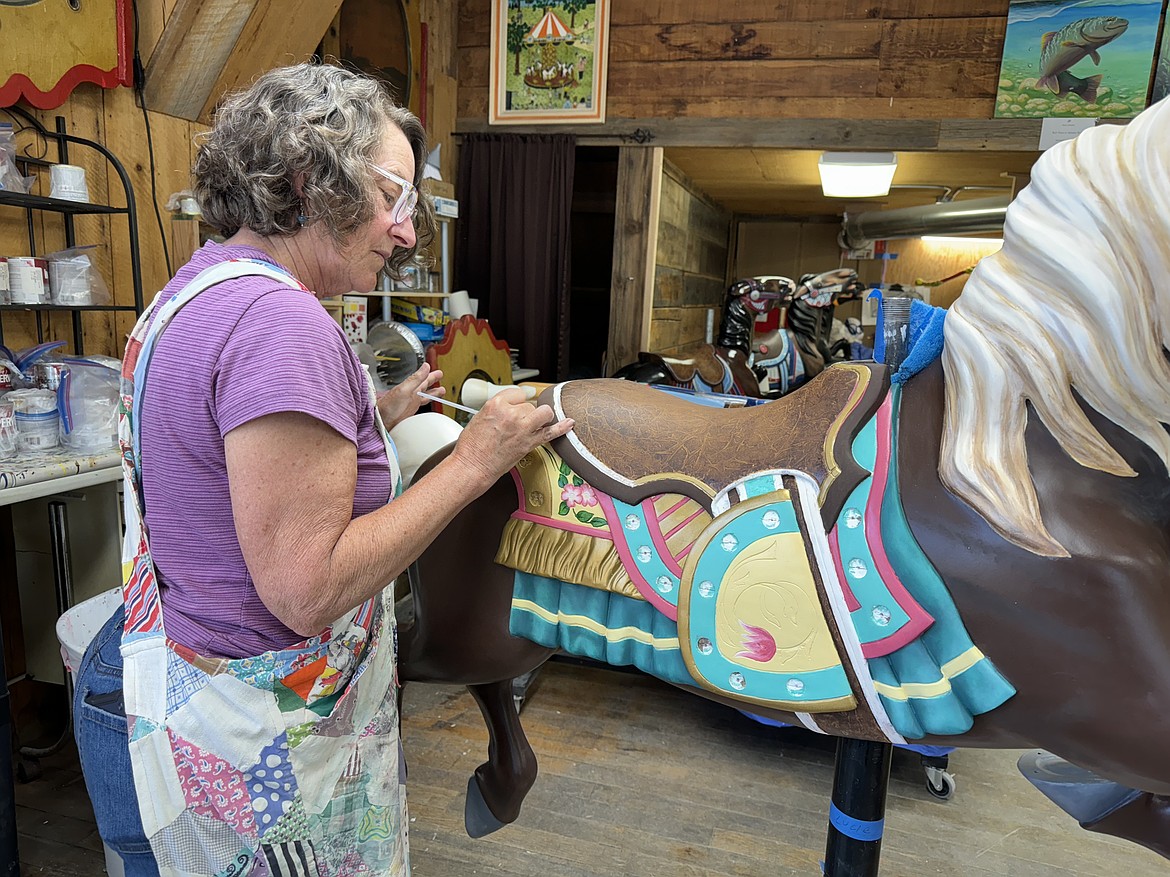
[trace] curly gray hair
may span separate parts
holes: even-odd
[[[262,235],[290,235],[299,229],[299,216],[324,223],[334,241],[341,247],[351,234],[374,217],[378,192],[369,166],[392,125],[402,131],[410,144],[415,159],[414,184],[419,186],[427,155],[425,131],[417,117],[394,103],[379,80],[350,70],[324,64],[304,63],[268,71],[247,89],[227,98],[217,110],[213,129],[202,137],[194,167],[195,192],[206,222],[227,237],[244,227]],[[387,271],[396,278],[434,238],[435,220],[429,198],[420,196],[414,223],[418,240],[413,248],[397,248],[387,263]],[[301,196],[294,188],[301,179]]]

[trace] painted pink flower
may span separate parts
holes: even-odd
[[[597,495],[589,485],[582,485],[578,486],[570,484],[562,489],[561,500],[571,509],[577,507],[589,507],[598,505]]]
[[[770,660],[775,656],[777,648],[774,638],[765,630],[741,621],[740,624],[744,631],[742,644],[745,650],[738,652],[736,656],[764,663]]]

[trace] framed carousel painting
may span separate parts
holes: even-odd
[[[605,121],[605,85],[608,55],[609,0],[562,0],[555,4],[533,0],[492,0],[489,124],[556,124],[601,123]]]
[[[22,99],[38,109],[50,109],[60,106],[80,83],[95,83],[106,88],[132,84],[132,39],[131,0],[0,0],[0,23],[9,50],[0,57],[0,106],[9,106]]]

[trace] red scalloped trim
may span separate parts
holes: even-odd
[[[118,61],[115,68],[105,71],[88,64],[79,64],[69,69],[53,87],[45,92],[37,87],[26,74],[18,73],[12,75],[0,88],[0,106],[10,106],[22,99],[37,109],[48,110],[61,106],[79,84],[90,82],[105,88],[132,85],[132,56],[130,12],[131,8],[127,0],[116,0],[116,34],[118,53]]]
[[[438,356],[451,352],[457,333],[467,337],[474,328],[476,335],[486,335],[494,347],[507,353],[509,352],[507,343],[496,338],[489,325],[487,320],[476,318],[470,315],[466,315],[447,324],[443,338],[438,342],[429,346],[426,351],[425,360],[434,370]],[[443,407],[440,403],[431,402],[429,410],[439,413],[443,413]]]
[[[435,350],[436,355],[449,353],[454,345],[456,333],[468,336],[474,328],[476,334],[481,335],[486,334],[495,348],[507,352],[508,347],[506,342],[496,338],[489,325],[487,320],[466,315],[449,323],[441,341],[434,345],[431,349]]]

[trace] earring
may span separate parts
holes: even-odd
[[[306,218],[304,214],[299,214],[297,217],[297,222],[298,226],[302,228],[305,227],[306,222]]]

